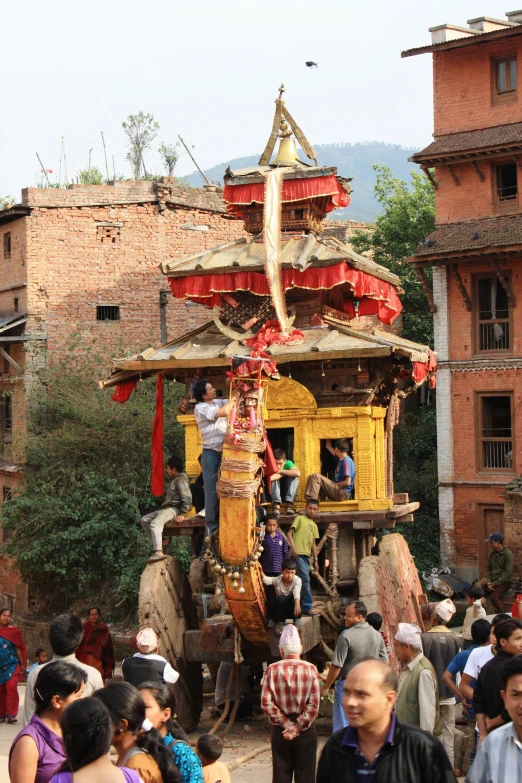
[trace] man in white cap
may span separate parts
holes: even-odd
[[[420,628],[413,624],[399,623],[397,632],[395,636],[395,646],[397,654],[404,667],[399,679],[396,713],[400,721],[416,726],[435,735],[441,735],[437,678],[434,668],[423,653]]]
[[[424,653],[436,672],[439,692],[439,702],[442,733],[441,740],[451,763],[454,764],[455,696],[443,680],[444,673],[450,663],[460,650],[462,645],[462,639],[448,629],[447,624],[456,612],[456,608],[450,599],[446,599],[435,606],[432,618],[432,628],[421,636],[421,640]]]
[[[317,745],[317,732],[314,722],[318,714],[320,699],[320,689],[319,676],[315,666],[300,659],[302,647],[298,631],[293,624],[287,624],[282,632],[279,643],[282,660],[271,664],[265,672],[261,697],[261,707],[272,724],[271,742],[273,765],[273,774],[272,783],[292,783],[294,775],[296,783],[315,783],[315,773]]]
[[[137,635],[136,640],[138,651],[133,656],[122,661],[122,669],[124,680],[138,688],[144,682],[160,680],[173,684],[179,679],[179,673],[175,671],[165,658],[158,654],[158,640],[156,634],[152,628],[144,628]]]

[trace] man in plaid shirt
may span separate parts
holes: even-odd
[[[283,660],[273,663],[267,668],[264,679],[260,705],[272,724],[271,740],[273,767],[273,783],[291,783],[295,774],[295,783],[314,783],[315,775],[317,744],[317,732],[314,722],[318,714],[320,699],[320,689],[319,676],[315,666],[300,659],[302,648],[298,632],[294,625],[286,624],[280,639],[279,646]]]

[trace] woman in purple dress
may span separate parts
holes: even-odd
[[[74,783],[142,783],[139,773],[127,768],[114,766],[110,760],[109,753],[114,730],[108,710],[97,698],[89,697],[70,705],[64,714],[62,722],[63,736],[67,760],[62,770],[52,777],[51,783],[72,783],[74,773]]]
[[[58,660],[43,666],[35,682],[36,711],[28,724],[16,737],[11,747],[9,757],[9,771],[11,783],[48,783],[53,775],[65,762],[65,751],[62,737],[61,720],[67,706],[76,700],[82,698],[87,678],[86,672],[73,664]]]

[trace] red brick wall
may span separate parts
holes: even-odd
[[[522,41],[518,38],[505,41],[493,42],[487,45],[472,45],[459,49],[434,53],[433,58],[434,102],[434,136],[439,136],[474,129],[479,129],[522,121],[522,101],[518,100],[511,103],[496,103],[492,102],[491,77],[491,59],[505,57],[514,54],[518,56],[518,84],[522,79]]]
[[[482,182],[471,164],[467,164],[454,166],[454,172],[460,182],[458,186],[452,177],[448,167],[439,167],[435,169],[435,178],[439,187],[435,191],[436,225],[457,222],[465,220],[477,220],[482,218],[491,217],[499,214],[495,195],[496,175],[495,167],[488,162],[480,161],[477,165],[486,178]],[[514,162],[507,159],[508,163]]]
[[[179,203],[160,212],[152,183],[131,182],[105,186],[76,186],[73,190],[61,191],[30,189],[24,191],[24,201],[34,208],[27,219],[27,255],[29,307],[33,319],[29,328],[46,331],[49,353],[61,353],[74,336],[80,335],[80,342],[90,342],[94,337],[101,348],[112,352],[136,347],[142,349],[160,344],[160,290],[168,290],[168,283],[158,266],[163,260],[179,258],[223,243],[243,234],[242,222],[224,219],[224,204],[218,194],[195,189],[174,188],[173,198]],[[167,309],[167,335],[171,339],[210,320],[209,310],[169,298]],[[96,307],[102,303],[120,306],[120,320],[116,322],[96,322]],[[113,233],[115,241],[110,237],[100,240],[106,230]],[[47,208],[53,204],[71,205]]]

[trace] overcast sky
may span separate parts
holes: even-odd
[[[156,149],[160,141],[173,142],[179,133],[189,144],[203,169],[235,157],[261,152],[270,132],[277,87],[284,81],[288,108],[313,144],[375,140],[421,147],[430,142],[432,130],[431,55],[400,59],[401,50],[430,43],[429,27],[446,22],[465,25],[467,19],[483,15],[501,18],[510,7],[504,0],[420,2],[416,0],[227,0],[148,0],[90,0],[86,2],[30,1],[2,4],[2,89],[0,135],[0,194],[18,197],[22,186],[35,185],[40,170],[35,151],[58,179],[61,139],[64,135],[69,175],[87,166],[91,147],[93,164],[105,171],[100,131],[105,131],[111,176],[113,155],[117,173],[130,174],[121,122],[130,114],[142,110],[153,114],[161,126],[153,151],[145,157],[149,169],[161,171]],[[182,175],[195,169],[185,153],[180,159],[177,174]],[[319,69],[305,67],[305,60],[317,61]]]

